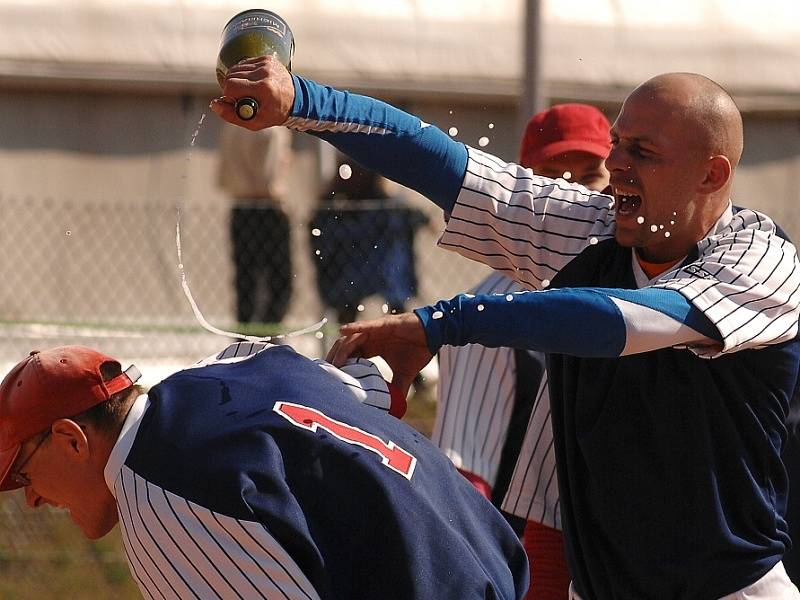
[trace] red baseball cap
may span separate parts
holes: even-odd
[[[108,399],[113,395],[132,386],[140,377],[139,371],[133,366],[110,380],[103,381],[101,366],[108,363],[119,365],[118,361],[92,349],[80,346],[65,346],[43,351],[34,351],[11,370],[0,384],[0,492],[21,487],[7,477],[24,441],[34,435],[47,429],[58,419],[73,417]]]
[[[610,151],[610,124],[602,112],[593,106],[582,104],[559,104],[532,116],[527,125],[520,148],[520,165],[529,167],[547,160],[559,154],[570,151],[583,151],[605,159]]]

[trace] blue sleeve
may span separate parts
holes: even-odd
[[[438,128],[423,122],[418,118],[378,100],[368,97],[334,89],[294,75],[295,100],[287,126],[293,129],[308,132],[330,143],[362,165],[426,196],[446,212],[451,212],[465,174],[467,162],[467,151],[464,145],[453,140]]]
[[[501,346],[586,357],[618,357],[626,346],[627,330],[625,315],[613,299],[623,300],[658,311],[664,317],[684,324],[711,339],[719,340],[720,336],[713,324],[678,292],[655,288],[632,290],[597,288],[565,288],[549,290],[473,296],[465,294],[414,310],[424,327],[429,349],[435,354],[442,345],[462,345],[473,343],[496,348]],[[673,345],[667,341],[665,347]]]

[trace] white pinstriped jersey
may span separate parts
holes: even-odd
[[[492,348],[471,344],[463,347],[445,346],[439,351],[439,380],[437,390],[437,411],[432,440],[459,468],[479,476],[490,485],[494,486],[514,402],[516,369],[513,352],[511,348]],[[520,289],[518,284],[499,273],[492,273],[469,291],[474,294],[506,293]]]
[[[613,198],[584,188],[537,176],[521,166],[505,162],[479,150],[469,148],[468,164],[461,190],[439,244],[505,273],[528,288],[545,289],[558,272],[586,248],[614,237]],[[689,347],[696,355],[711,358],[726,353],[792,340],[798,334],[798,306],[800,271],[794,246],[776,234],[776,226],[769,217],[749,209],[739,210],[734,217],[730,205],[714,228],[697,246],[697,258],[660,275],[649,286],[678,291],[717,328],[722,338],[722,345]],[[648,351],[648,341],[636,335],[637,319],[645,320],[657,311],[643,311],[627,302],[618,301],[629,328],[629,342],[623,353]]]

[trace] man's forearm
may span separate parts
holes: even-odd
[[[379,173],[426,196],[446,212],[450,212],[459,192],[467,164],[467,151],[464,145],[449,138],[444,132],[397,108],[375,99],[334,89],[294,75],[295,99],[290,116],[285,125],[296,130],[309,132],[327,141],[362,165]]]
[[[504,346],[586,357],[613,357],[690,343],[712,343],[719,339],[719,334],[711,323],[679,293],[660,289],[627,290],[596,288],[566,288],[539,292],[518,292],[507,294],[473,296],[466,294],[415,310],[424,327],[429,349],[434,353],[443,345],[461,345],[476,343],[492,347]]]

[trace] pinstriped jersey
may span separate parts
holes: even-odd
[[[719,332],[719,343],[628,352],[633,346],[647,347],[647,341],[630,334],[620,358],[594,357],[554,353],[548,356],[548,371],[561,493],[560,504],[570,567],[577,593],[584,597],[720,597],[755,582],[777,563],[789,542],[785,520],[786,477],[780,458],[788,400],[798,375],[798,263],[794,247],[783,238],[769,218],[753,210],[727,211],[687,258],[653,281],[643,281],[630,248],[621,248],[613,238],[614,223],[610,197],[535,176],[528,171],[470,148],[467,175],[440,244],[515,276],[526,285],[549,289],[563,288],[668,289],[677,291],[707,318]],[[620,303],[630,333],[636,331],[636,316]]]
[[[488,348],[478,345],[468,345],[462,347],[444,346],[438,354],[439,368],[439,382],[437,388],[437,411],[432,440],[459,468],[479,476],[490,485],[494,486],[514,402],[516,369],[513,348]],[[499,273],[492,273],[471,290],[472,294],[506,293],[520,289],[516,283]]]
[[[145,598],[371,599],[376,598],[521,598],[527,586],[527,567],[523,549],[500,515],[462,478],[447,459],[421,435],[385,413],[357,401],[349,381],[284,346],[269,346],[247,358],[225,354],[170,376],[137,400],[127,419],[105,472],[118,503],[122,536],[132,573]]]
[[[438,355],[440,378],[437,390],[437,413],[432,440],[461,469],[475,474],[494,487],[516,395],[517,368],[514,350],[507,347],[491,348],[475,344],[464,346],[443,346]],[[558,488],[550,416],[550,409],[545,374],[539,385],[511,483],[502,505],[503,510],[511,514],[533,520],[557,529],[561,528],[558,506]],[[494,272],[470,290],[470,294],[505,294],[522,289],[520,285],[499,272]]]

